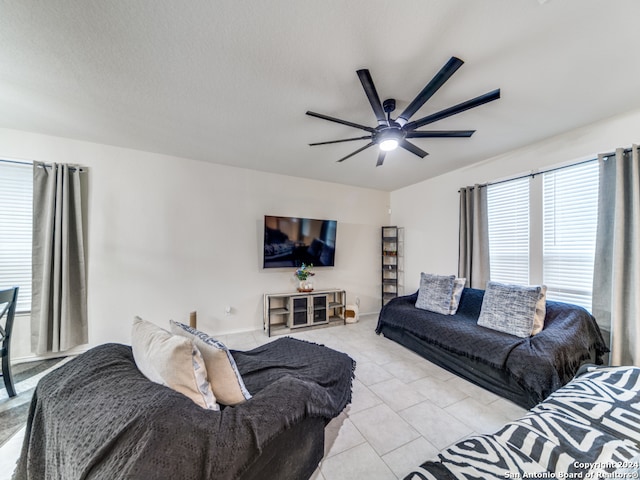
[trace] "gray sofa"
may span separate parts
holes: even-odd
[[[525,408],[530,408],[542,401],[551,393],[572,379],[582,364],[587,363],[602,364],[602,357],[608,350],[595,319],[582,307],[559,302],[547,301],[544,329],[533,337],[523,338],[479,326],[478,321],[484,297],[484,290],[464,288],[456,315],[446,315],[416,308],[417,293],[395,298],[386,304],[381,310],[376,332],[414,351],[428,360],[480,386],[512,401]]]
[[[150,381],[138,370],[129,345],[105,344],[88,351],[43,378],[38,384],[31,404],[25,439],[13,479],[73,480],[78,479],[238,479],[247,480],[272,478],[296,480],[310,478],[324,454],[324,426],[340,413],[351,400],[351,386],[355,362],[347,355],[316,344],[284,337],[250,351],[232,351],[235,361],[252,398],[243,403],[217,411],[205,410],[180,393]]]
[[[406,476],[404,480],[428,480],[530,478],[637,478],[640,473],[640,367],[607,367],[583,366],[573,380],[555,392],[520,419],[509,423],[495,434],[471,436],[442,451],[438,458],[426,462]]]

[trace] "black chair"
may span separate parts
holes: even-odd
[[[11,374],[10,355],[10,343],[17,301],[19,287],[12,288],[0,291],[0,321],[5,318],[4,328],[0,323],[0,339],[2,342],[0,352],[2,359],[2,375],[9,397],[13,397],[17,395],[14,386]]]

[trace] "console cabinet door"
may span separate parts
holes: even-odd
[[[291,306],[292,317],[291,318],[291,328],[297,327],[304,326],[308,325],[309,321],[309,297],[304,296],[302,297],[292,297],[291,300],[292,305]]]
[[[328,323],[328,295],[317,295],[313,297],[312,324]]]

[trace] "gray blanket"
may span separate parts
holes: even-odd
[[[43,378],[37,386],[31,405],[24,445],[14,476],[14,480],[27,479],[69,480],[76,479],[231,479],[240,477],[268,443],[289,427],[309,417],[320,417],[328,421],[339,414],[351,399],[351,384],[355,363],[346,355],[322,346],[289,338],[282,338],[248,352],[232,352],[253,399],[217,412],[202,409],[186,397],[168,388],[151,382],[142,375],[134,363],[130,347],[117,344],[102,345],[87,352]]]

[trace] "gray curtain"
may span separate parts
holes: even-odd
[[[458,276],[467,278],[466,287],[484,289],[490,277],[489,254],[489,248],[487,194],[486,186],[476,185],[472,187],[464,187],[460,189],[459,245],[459,255]]]
[[[31,349],[37,354],[63,351],[88,342],[87,327],[86,282],[84,232],[80,175],[80,167],[58,164],[45,165],[36,161],[33,172],[33,229],[32,274]]]
[[[610,365],[640,365],[640,162],[638,145],[634,145],[631,150],[617,149],[614,157],[605,157],[599,154],[600,176],[598,218],[592,304],[592,312],[604,332],[610,332]]]

